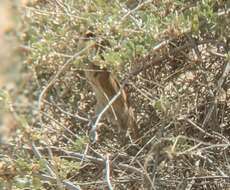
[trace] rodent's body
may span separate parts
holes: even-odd
[[[86,77],[89,81],[92,87],[96,97],[97,103],[95,108],[96,114],[99,114],[114,96],[119,92],[120,88],[120,86],[118,82],[115,78],[110,72],[105,69],[100,69],[100,67],[91,63],[92,64],[89,64],[86,71],[85,72]],[[138,128],[136,122],[134,118],[134,114],[132,109],[128,103],[127,99],[127,95],[123,89],[121,91],[121,95],[114,101],[110,108],[106,111],[104,115],[113,125],[117,127],[121,134],[121,138],[125,137],[128,129],[129,128],[133,131],[135,139],[138,135]]]

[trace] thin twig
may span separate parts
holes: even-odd
[[[105,179],[107,183],[109,190],[113,190],[113,189],[110,179],[110,168],[109,155],[107,154],[105,162],[105,170],[106,168],[105,175]]]
[[[213,55],[223,58],[224,58],[228,57],[224,54],[222,54],[213,50],[208,49],[207,51]]]
[[[66,15],[66,13],[62,12],[53,11],[49,11],[38,9],[30,6],[26,6],[24,7],[27,11],[29,10],[34,12],[35,14],[49,16],[62,15]],[[84,17],[77,16],[76,14],[72,14],[70,15],[72,19],[73,18],[80,20],[85,20],[85,21],[89,20],[88,18]]]
[[[230,60],[225,66],[224,70],[221,76],[218,81],[218,90],[222,87],[225,80],[228,75],[229,77],[230,69]]]
[[[169,56],[170,55],[156,56],[152,57],[152,52],[142,58],[141,62],[146,64],[143,64],[139,67],[138,67],[130,72],[126,78],[124,80],[121,86],[122,87],[124,87],[132,77],[137,75],[141,72],[149,68],[149,67],[158,65],[168,58]],[[183,45],[175,48],[169,53],[172,54],[172,55],[185,50],[185,49],[190,47],[194,47],[194,44],[188,43],[187,43]],[[199,45],[208,43],[211,41],[202,41],[200,42],[199,42],[195,45]]]
[[[143,6],[147,4],[152,2],[152,0],[148,0],[144,1],[143,3],[141,3],[133,9],[127,12],[120,20],[120,24],[122,24],[123,21],[130,15],[134,12],[141,8]]]
[[[228,9],[217,13],[218,16],[221,16],[226,15],[230,13],[230,9]]]
[[[34,154],[39,160],[43,160],[45,163],[46,168],[48,172],[51,176],[56,177],[55,173],[53,171],[49,165],[48,161],[44,158],[43,157],[40,152],[36,146],[34,142],[32,142],[32,150]]]
[[[55,147],[55,149],[57,149],[61,151],[67,155],[72,157],[74,160],[74,158],[79,160],[83,160],[81,159],[85,158],[85,160],[89,160],[95,163],[99,163],[101,164],[105,162],[106,161],[102,158],[95,157],[87,155],[84,155],[80,153],[68,151],[63,150]],[[136,168],[127,164],[118,163],[116,162],[112,162],[113,167],[114,166],[133,173],[133,172],[141,175],[143,174],[143,171],[138,169],[139,168]]]
[[[58,71],[51,81],[48,84],[42,91],[39,97],[38,102],[38,108],[39,120],[42,127],[44,127],[42,117],[42,102],[44,98],[44,97],[48,91],[54,84],[56,81],[68,66],[70,66],[70,63],[74,60],[78,58],[79,59],[83,57],[80,57],[80,55],[90,48],[91,46],[92,48],[92,44],[91,44],[80,51],[76,53],[70,58],[66,61]],[[32,145],[34,152],[38,157],[40,159],[44,160],[46,164],[46,167],[51,176],[56,176],[56,182],[58,183],[58,187],[63,188],[61,187],[62,185],[61,181],[58,176],[59,175],[56,175],[50,167],[47,160],[42,158],[42,156],[38,150],[37,150],[35,145],[33,142]],[[48,144],[48,139],[46,136],[44,140],[45,140],[48,146],[49,142]],[[47,147],[49,151],[50,153],[51,151],[51,150],[49,146]]]
[[[199,148],[198,151],[202,152],[202,151],[210,149],[218,148],[222,148],[226,149],[226,148],[230,147],[230,144],[216,144],[208,146],[201,148]]]
[[[62,108],[53,102],[51,103],[46,100],[45,101],[45,102],[50,104],[50,105],[54,106],[58,109],[63,113],[67,115],[68,116],[73,117],[85,122],[89,122],[89,119],[79,115],[75,113],[74,114],[66,111]]]
[[[55,184],[56,182],[59,189],[63,189],[63,186],[64,184],[58,176],[57,172],[55,175],[55,173],[51,167],[49,165],[48,161],[44,158],[43,157],[40,152],[37,148],[34,142],[32,142],[32,149],[36,157],[40,160],[44,161],[46,168],[48,172],[53,177]],[[75,186],[69,183],[66,183],[65,187],[67,185],[70,187],[67,189],[71,190],[75,190],[79,188],[75,188]],[[48,152],[52,152],[50,146],[48,149]]]
[[[89,145],[88,142],[85,148],[85,150],[83,154],[84,156],[83,155],[82,159],[80,163],[80,166],[82,166],[85,158],[85,154],[86,156],[89,148]]]
[[[99,122],[103,115],[110,107],[116,100],[121,94],[122,88],[120,88],[120,89],[117,93],[117,94],[113,96],[113,97],[104,108],[99,114],[97,117],[96,121],[95,122],[92,126],[91,130],[90,131],[90,135],[92,139],[92,143],[95,143],[97,139],[97,135],[96,130]]]
[[[48,84],[42,91],[40,94],[38,101],[39,120],[42,126],[43,121],[42,123],[42,116],[41,112],[42,108],[42,102],[44,98],[44,97],[47,92],[54,84],[58,78],[70,64],[72,61],[78,58],[79,60],[79,56],[87,50],[92,47],[92,44],[88,46],[81,50],[75,54],[65,62],[53,78]]]
[[[217,89],[216,87],[217,93],[216,91],[216,96],[218,95],[222,87],[227,76],[229,75],[230,71],[230,62],[227,62],[226,64],[223,72],[217,83]],[[204,128],[210,119],[214,110],[215,110],[216,101],[217,97],[215,97],[215,100],[210,107],[206,116],[203,122],[202,127],[203,128]]]
[[[142,169],[144,171],[143,174],[145,181],[146,182],[150,184],[145,184],[145,186],[147,186],[151,185],[151,188],[154,190],[155,190],[155,188],[153,182],[150,177],[148,173],[145,169],[143,165],[138,161],[137,162],[138,164]]]
[[[64,187],[68,190],[81,190],[80,186],[72,184],[70,181],[64,180],[63,183]],[[33,174],[33,176],[35,176],[43,180],[44,181],[49,181],[54,183],[56,182],[56,178],[43,174]]]
[[[195,123],[191,120],[187,118],[185,120],[197,129],[206,135],[211,136],[209,137],[213,137],[215,136],[211,134],[206,131],[202,128],[200,127]]]
[[[58,121],[54,118],[48,114],[44,112],[42,112],[44,116],[48,118],[54,122],[56,124],[63,129],[65,129],[65,131],[69,133],[72,137],[77,138],[75,137],[80,138],[77,134],[74,133],[68,128],[60,122]],[[73,145],[74,143],[75,142],[71,140],[73,139],[68,138],[66,139],[71,142]],[[54,125],[53,123],[52,127]],[[55,132],[55,129],[54,130]]]

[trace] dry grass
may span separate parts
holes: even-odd
[[[14,88],[9,90],[5,81],[0,95],[4,116],[3,126],[7,129],[13,124],[14,129],[9,140],[1,143],[0,160],[0,188],[11,189],[140,189],[208,189],[230,189],[229,179],[230,93],[230,77],[229,46],[228,5],[223,1],[192,1],[148,1],[135,7],[135,1],[124,1],[106,2],[99,0],[94,2],[88,1],[52,1],[39,0],[18,7],[21,19],[10,36],[16,31],[20,45],[19,53],[23,61],[19,77],[15,79]],[[94,119],[94,106],[96,102],[94,95],[84,76],[84,65],[89,61],[100,63],[116,74],[129,93],[129,100],[134,110],[139,127],[141,138],[134,143],[131,138],[126,146],[122,146],[116,132],[112,130],[112,125],[106,121],[102,121],[97,131],[100,139],[94,144],[89,141],[88,132]]]

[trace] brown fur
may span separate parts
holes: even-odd
[[[100,69],[100,67],[91,63],[87,67],[85,74],[92,87],[96,97],[97,103],[95,108],[96,112],[96,114],[99,114],[112,98],[117,94],[120,89],[120,86],[118,82],[115,78],[110,72],[105,69]],[[113,102],[112,107],[108,109],[104,115],[114,126],[118,127],[119,132],[120,130],[121,137],[123,140],[126,135],[128,129],[129,127],[132,131],[135,139],[138,135],[138,129],[137,124],[134,118],[134,114],[132,109],[128,103],[127,99],[127,95],[123,89],[120,96]]]

